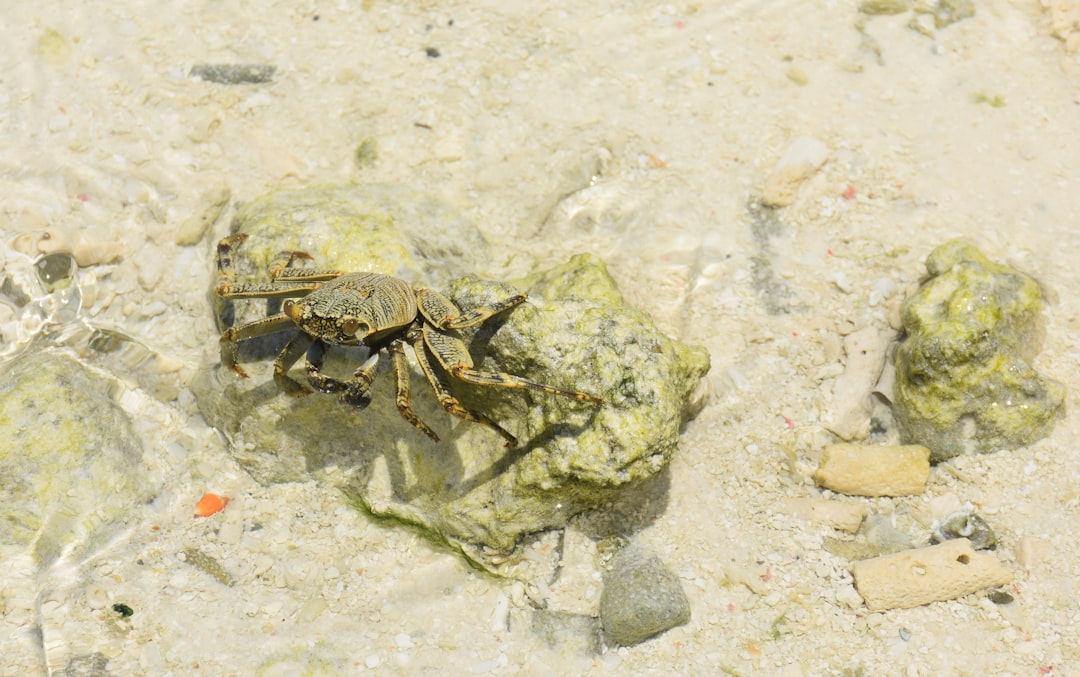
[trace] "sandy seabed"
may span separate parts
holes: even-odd
[[[969,502],[995,527],[1001,543],[996,554],[1015,574],[1007,613],[979,594],[911,609],[869,613],[853,595],[849,563],[822,548],[832,529],[805,521],[790,500],[822,495],[809,478],[836,422],[852,409],[835,387],[849,365],[843,337],[870,327],[885,344],[895,338],[897,307],[923,276],[925,255],[948,238],[967,237],[990,256],[1036,276],[1046,295],[1045,340],[1036,367],[1067,385],[1069,412],[1080,389],[1080,293],[1080,67],[1076,1],[976,2],[976,15],[939,28],[912,13],[868,17],[852,2],[763,1],[678,3],[240,3],[4,3],[0,60],[0,177],[5,269],[14,270],[45,250],[76,254],[85,320],[126,332],[152,348],[174,388],[130,390],[121,402],[155,444],[145,462],[162,489],[154,501],[132,513],[123,535],[89,559],[35,575],[17,561],[0,572],[0,673],[244,675],[261,674],[515,674],[1080,675],[1080,451],[1076,418],[1067,414],[1049,437],[1023,450],[957,459],[933,469],[926,494],[904,499],[857,499],[873,513],[925,523]],[[482,575],[413,532],[373,523],[319,483],[259,486],[230,459],[220,436],[203,422],[185,383],[217,350],[207,293],[215,275],[212,243],[226,231],[231,205],[273,189],[343,182],[397,183],[439,195],[473,219],[498,252],[485,275],[508,278],[587,250],[603,257],[630,302],[649,311],[666,332],[711,351],[710,402],[685,429],[681,450],[666,472],[666,505],[634,535],[678,574],[692,602],[692,621],[640,645],[591,655],[542,642],[528,628],[529,595],[516,583]],[[801,182],[791,204],[762,219],[754,205],[787,148],[801,136],[828,150],[825,163]],[[566,538],[582,557],[542,593],[554,608],[595,615],[601,587],[587,537],[570,527]],[[267,84],[220,85],[189,76],[193,65],[271,64],[277,71]],[[192,545],[212,550],[235,581],[228,587],[182,559]],[[197,497],[210,490],[233,497],[225,511],[206,520],[191,517]],[[3,309],[3,349],[14,350],[34,331]],[[36,617],[23,603],[39,595]]]

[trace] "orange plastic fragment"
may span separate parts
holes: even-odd
[[[212,493],[205,493],[195,506],[195,516],[204,517],[210,516],[224,509],[230,500],[229,497],[219,495]]]

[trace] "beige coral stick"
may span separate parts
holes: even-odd
[[[856,562],[852,567],[855,586],[870,611],[915,607],[933,602],[954,599],[987,588],[1003,585],[1012,581],[1012,573],[992,555],[975,551],[967,539],[955,539],[933,546],[910,550]]]
[[[930,451],[925,447],[918,445],[892,446],[876,446],[852,444],[837,444],[826,446],[817,470],[812,475],[818,485],[843,494],[863,496],[892,496],[915,495],[923,492],[929,476],[929,461]]]

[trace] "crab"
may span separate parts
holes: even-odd
[[[452,415],[487,426],[502,436],[508,449],[517,446],[517,438],[486,415],[466,408],[452,392],[446,375],[472,384],[510,388],[524,388],[596,404],[604,402],[601,397],[543,384],[512,374],[477,370],[463,340],[454,334],[454,330],[475,326],[526,301],[525,292],[463,313],[447,296],[428,288],[414,287],[399,278],[376,273],[339,271],[293,265],[313,258],[304,251],[280,251],[271,262],[268,283],[237,283],[232,253],[249,235],[238,233],[222,239],[217,246],[219,275],[214,292],[223,299],[285,298],[279,313],[225,329],[220,339],[221,364],[244,378],[249,375],[238,362],[240,342],[273,333],[298,329],[273,362],[273,378],[278,387],[287,394],[300,397],[316,391],[340,394],[340,402],[362,410],[371,401],[368,393],[377,373],[379,355],[385,350],[390,356],[396,379],[396,407],[403,418],[436,442],[440,437],[412,410],[405,345],[411,345],[415,358],[442,407]],[[322,373],[322,358],[327,346],[366,346],[370,355],[347,381]],[[304,355],[309,388],[289,376],[289,369]]]

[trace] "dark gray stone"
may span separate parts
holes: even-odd
[[[689,622],[691,612],[689,601],[677,576],[667,568],[661,560],[635,546],[630,546],[614,556],[609,571],[605,574],[600,606],[600,617],[606,639],[611,644],[627,646],[634,645],[669,629]]]

